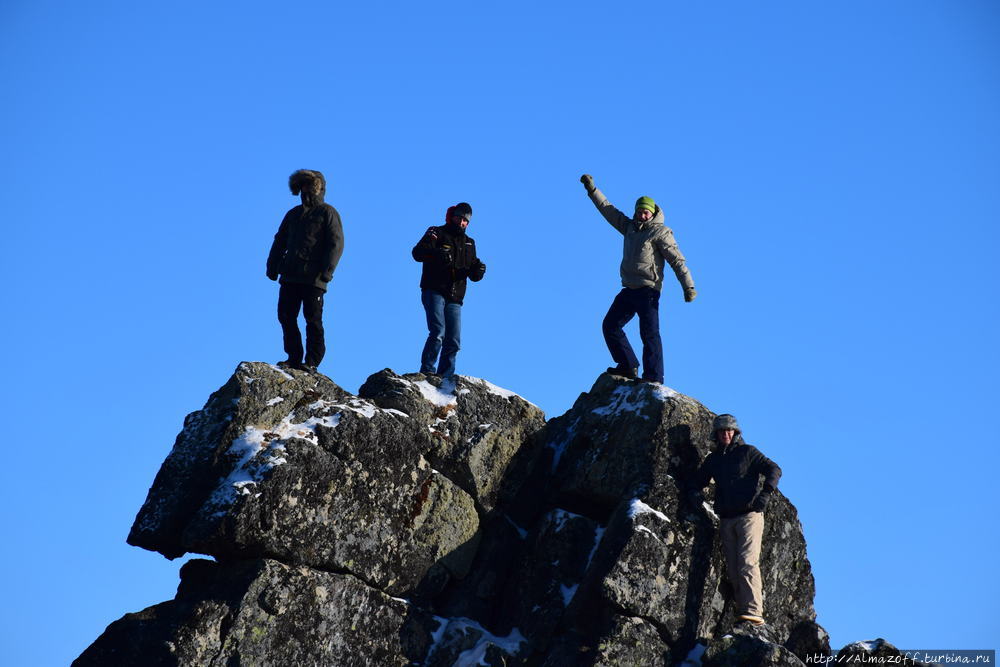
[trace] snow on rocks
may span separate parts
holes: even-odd
[[[222,481],[207,503],[217,507],[216,514],[224,514],[227,506],[233,502],[238,495],[248,495],[256,484],[263,480],[272,469],[287,462],[282,455],[285,451],[285,441],[291,438],[299,438],[315,443],[317,425],[335,429],[340,420],[340,413],[318,417],[311,417],[300,423],[293,423],[293,415],[289,414],[275,427],[269,431],[248,425],[242,435],[234,440],[227,452],[236,460],[229,475]]]
[[[454,392],[454,385],[448,385],[443,382],[440,388],[436,387],[425,380],[411,382],[420,392],[425,399],[436,406],[443,407],[452,405],[457,402],[457,398]]]
[[[498,664],[492,660],[499,658],[516,656],[523,648],[527,648],[527,641],[518,628],[514,628],[505,636],[498,636],[491,633],[475,620],[463,617],[447,619],[436,617],[434,618],[445,626],[434,632],[435,642],[429,652],[425,664],[434,667],[474,667],[480,665]]]
[[[635,391],[641,387],[624,385],[615,389],[610,396],[610,403],[593,409],[592,413],[602,416],[614,416],[624,412],[631,412],[640,416],[644,419],[649,419],[649,417],[641,412],[647,402],[646,397],[637,391]]]
[[[666,522],[670,522],[670,519],[663,513],[651,507],[638,498],[633,498],[630,503],[628,511],[628,517],[634,519],[639,513],[650,513]]]

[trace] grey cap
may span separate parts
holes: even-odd
[[[718,414],[713,421],[713,433],[723,429],[732,429],[736,431],[736,433],[742,433],[735,417],[730,414]]]

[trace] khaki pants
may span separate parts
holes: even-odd
[[[763,594],[762,579],[759,564],[763,530],[763,514],[759,512],[751,512],[734,518],[722,518],[720,522],[720,536],[727,567],[728,577],[734,589],[737,616],[746,614],[763,617]]]

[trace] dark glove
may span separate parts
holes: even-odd
[[[477,282],[484,277],[486,270],[486,264],[480,260],[477,259],[473,266],[470,268],[469,277],[472,281]]]
[[[325,283],[329,283],[332,279],[332,272],[324,272],[321,276],[321,281]]]
[[[684,298],[685,302],[692,302],[696,297],[697,293],[694,287],[684,288]]]
[[[279,274],[275,272],[268,271],[266,274],[267,278],[273,281],[274,281],[278,280]]]
[[[765,487],[757,496],[751,504],[750,510],[754,512],[764,512],[765,509],[771,497],[771,490]]]
[[[581,176],[580,180],[584,185],[588,193],[593,192],[596,188],[594,184],[594,180],[592,176],[588,174],[585,174]]]

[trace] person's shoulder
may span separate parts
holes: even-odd
[[[664,224],[661,223],[654,226],[654,236],[667,240],[673,240],[673,233],[672,229]]]

